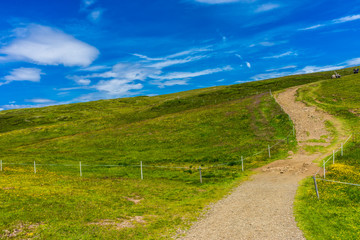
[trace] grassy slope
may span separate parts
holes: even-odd
[[[360,198],[359,187],[344,185],[318,181],[320,197],[320,201],[317,200],[312,179],[307,179],[303,183],[298,192],[296,204],[296,214],[299,225],[304,231],[307,239],[358,239],[360,235]],[[360,75],[351,75],[343,78],[331,81],[327,81],[314,84],[302,89],[300,93],[300,97],[310,103],[316,105],[342,120],[350,132],[354,133],[355,139],[345,148],[345,157],[338,157],[337,164],[330,166],[327,175],[327,179],[360,184],[360,153],[359,144],[357,140],[360,131]]]
[[[209,203],[221,198],[240,180],[247,176],[249,172],[241,173],[237,162],[241,155],[248,156],[286,136],[291,129],[291,125],[286,116],[268,94],[259,94],[270,89],[274,91],[323,79],[328,79],[330,73],[317,73],[236,85],[210,88],[154,97],[142,97],[108,100],[35,109],[25,109],[0,112],[0,158],[5,162],[30,163],[35,160],[39,163],[76,164],[81,161],[85,164],[138,164],[141,159],[145,164],[188,167],[184,170],[165,170],[154,168],[145,168],[143,182],[139,178],[139,169],[135,167],[84,167],[84,178],[78,178],[78,167],[60,165],[52,166],[39,165],[37,175],[32,174],[31,166],[5,165],[0,182],[1,219],[0,230],[12,231],[16,228],[23,229],[16,238],[37,236],[43,239],[97,239],[101,238],[140,239],[154,239],[167,238],[179,227],[183,227],[196,218],[201,210]],[[135,228],[116,229],[113,224],[102,226],[90,224],[106,218],[118,223],[135,216],[142,216],[147,223],[135,224]],[[245,160],[246,169],[259,166],[269,162],[265,154]],[[289,146],[280,143],[273,150],[273,160],[283,156],[286,151],[294,147],[294,143]],[[204,184],[198,184],[197,166],[210,167],[219,163],[231,163],[222,167],[211,168],[203,170]],[[141,204],[135,204],[126,198],[142,199]],[[36,227],[27,226],[34,223],[40,225]],[[3,237],[8,236],[9,232],[3,232]]]

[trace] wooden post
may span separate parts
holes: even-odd
[[[202,183],[202,179],[201,166],[199,168],[200,179],[200,183]]]
[[[316,178],[317,177],[313,176],[314,183],[317,197],[319,200],[319,194],[317,185]]]
[[[3,171],[2,164],[2,160],[0,160],[0,171]]]
[[[270,159],[271,157],[270,145],[268,145],[268,149],[269,157]]]
[[[326,162],[324,159],[323,169],[324,179],[326,178]]]
[[[289,136],[287,136],[287,144],[289,144]]]

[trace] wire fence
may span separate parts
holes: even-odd
[[[344,146],[346,145],[353,135],[350,135],[346,140],[345,142],[341,143],[341,144],[340,148],[334,149],[332,155],[328,157],[329,158],[323,160],[322,167],[315,173],[313,177],[316,194],[318,199],[320,199],[318,187],[317,180],[321,181],[330,182],[334,183],[347,185],[358,186],[360,187],[360,184],[359,184],[344,182],[333,180],[326,179],[326,167],[332,165],[330,164],[335,164],[337,156],[338,155],[340,154],[341,157],[344,156]],[[320,173],[322,170],[322,178],[321,178]],[[318,179],[317,175],[319,175],[320,176]]]
[[[37,163],[36,161],[29,163],[16,163],[0,160],[0,171],[5,172],[5,166],[22,166],[26,168],[28,172],[33,172],[34,174],[38,174],[40,169],[55,169],[63,171],[66,169],[74,174],[77,172],[77,175],[81,177],[86,176],[90,176],[92,172],[97,171],[111,173],[120,176],[120,175],[143,179],[151,175],[150,170],[153,173],[159,170],[164,170],[164,169],[173,171],[172,175],[167,174],[167,177],[174,178],[181,178],[180,176],[176,176],[175,172],[183,171],[182,173],[186,172],[194,176],[193,172],[198,172],[198,181],[203,182],[203,177],[213,176],[210,172],[220,168],[237,166],[235,167],[242,172],[255,166],[254,162],[254,158],[272,159],[272,154],[277,152],[275,147],[281,144],[290,144],[290,137],[295,138],[295,129],[290,117],[279,104],[283,113],[287,114],[290,122],[292,126],[292,130],[282,139],[277,139],[274,144],[268,144],[268,146],[253,154],[246,156],[239,156],[239,160],[220,163],[205,167],[201,165],[196,167],[191,166],[174,166],[156,165],[146,164],[142,161],[139,161],[139,164],[93,164],[85,163],[81,161],[76,164],[48,163]],[[270,90],[269,93],[272,98],[276,101]],[[102,168],[102,171],[98,170]]]

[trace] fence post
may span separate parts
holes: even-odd
[[[34,160],[34,174],[36,174],[36,162]]]
[[[289,136],[287,136],[287,144],[289,144]]]
[[[319,200],[319,194],[317,185],[316,178],[317,177],[313,176],[314,183],[317,197]]]
[[[199,170],[200,178],[200,183],[202,183],[202,179],[201,166],[199,166]]]
[[[333,150],[333,164],[335,164],[335,150]]]
[[[140,166],[141,170],[140,168],[141,172],[141,180],[143,180],[143,168],[142,161],[140,161]]]
[[[243,156],[241,156],[241,159],[242,171],[244,171],[243,160]]]
[[[323,168],[324,178],[325,180],[326,176],[326,161],[324,160]]]
[[[0,160],[0,171],[3,171],[2,164],[2,160]]]
[[[270,145],[268,145],[268,149],[269,157],[270,159],[271,157]]]
[[[295,136],[295,128],[293,124],[293,136]]]
[[[343,156],[343,143],[341,143],[341,156]]]
[[[82,176],[82,169],[81,160],[79,163],[80,175],[81,178]]]

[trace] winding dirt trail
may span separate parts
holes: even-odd
[[[303,148],[307,145],[315,145],[328,146],[332,140],[330,136],[325,127],[325,121],[328,120],[332,122],[340,133],[340,139],[345,138],[341,125],[338,121],[331,116],[313,107],[306,106],[304,103],[296,101],[296,92],[299,87],[287,89],[276,97],[277,102],[282,106],[285,112],[289,114],[295,125],[296,131],[296,136],[299,142],[299,151],[286,159],[276,161],[256,170],[258,173],[252,176],[250,180],[243,183],[238,187],[227,197],[213,205],[204,218],[194,224],[182,239],[187,240],[203,240],[236,239],[269,239],[273,240],[278,239],[305,239],[302,233],[298,228],[293,213],[293,204],[298,184],[300,180],[315,173],[320,168],[313,161],[329,154],[330,153],[323,154],[319,153],[308,154]],[[322,138],[327,142],[317,143],[312,140]],[[333,150],[329,148],[329,152]]]

